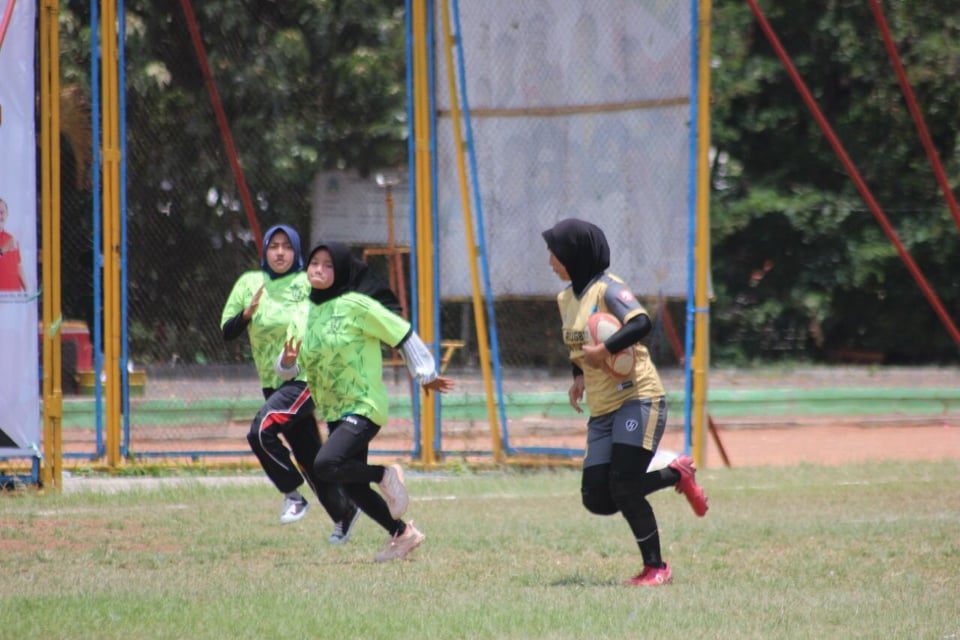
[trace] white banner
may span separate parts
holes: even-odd
[[[36,20],[35,1],[19,0],[14,6],[0,49],[0,455],[34,455],[40,448],[40,420],[37,289],[37,202],[34,53]],[[0,0],[1,18],[14,0]]]
[[[548,252],[540,233],[566,217],[578,217],[595,223],[604,230],[611,249],[611,272],[623,278],[637,295],[686,297],[689,188],[690,48],[692,29],[689,3],[648,0],[471,0],[460,3],[460,22],[483,214],[487,257],[495,296],[553,296],[562,286],[548,265]],[[445,57],[437,55],[438,148],[439,236],[443,295],[470,295],[469,267],[453,137]]]
[[[637,295],[686,298],[690,193],[690,119],[692,15],[689,3],[652,0],[466,0],[460,3],[460,26],[484,228],[485,249],[494,297],[537,296],[552,298],[563,285],[548,266],[548,252],[540,233],[565,217],[579,217],[600,225],[611,248],[611,272],[623,278]],[[442,46],[442,12],[437,10],[436,74],[438,121],[438,244],[442,298],[469,297],[472,290],[467,238],[479,239],[477,234],[466,232],[453,135],[445,55]],[[384,194],[371,176],[365,179],[343,172],[328,172],[315,179],[311,237],[367,245],[386,243]],[[394,190],[395,241],[403,246],[409,243],[408,186],[403,179]],[[474,221],[480,213],[470,201]]]

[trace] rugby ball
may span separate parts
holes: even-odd
[[[595,345],[603,342],[621,328],[621,324],[616,317],[608,313],[598,312],[590,316],[587,323],[587,330],[584,337],[586,344]],[[611,354],[604,362],[603,368],[611,375],[619,379],[625,379],[633,373],[635,362],[635,352],[632,346],[621,351]]]

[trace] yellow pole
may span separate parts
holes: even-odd
[[[488,335],[477,262],[477,249],[474,237],[474,229],[464,155],[464,145],[461,124],[461,110],[458,96],[452,51],[455,41],[451,31],[449,12],[449,0],[442,3],[445,59],[448,72],[448,89],[451,107],[451,119],[454,138],[465,233],[464,234],[471,274],[473,306],[481,368],[484,381],[489,419],[495,460],[502,462],[504,458],[499,420],[494,401],[493,378]]]
[[[43,381],[44,460],[40,472],[43,485],[54,490],[62,489],[62,434],[61,341],[60,330],[61,308],[60,251],[60,150],[58,14],[59,8],[57,0],[43,0],[39,17],[40,49],[41,186],[42,254]]]
[[[427,344],[434,342],[434,324],[433,313],[435,294],[433,289],[432,198],[428,70],[429,66],[427,43],[428,23],[427,0],[415,0],[412,4],[412,15],[414,74],[414,123],[417,194],[416,206],[417,236],[419,333]],[[428,396],[419,389],[422,410],[422,461],[429,465],[438,461],[434,446],[436,411],[433,396]]]
[[[693,372],[693,423],[692,448],[696,464],[703,464],[706,458],[705,437],[707,382],[707,373],[709,365],[709,295],[708,288],[710,265],[709,169],[708,162],[710,139],[710,109],[709,105],[710,89],[710,40],[711,0],[701,0],[699,14],[698,111],[697,172],[695,267],[695,298]]]
[[[104,313],[104,368],[106,375],[105,393],[106,397],[106,448],[108,469],[116,470],[120,463],[121,425],[120,342],[121,335],[120,302],[120,279],[119,168],[120,152],[119,143],[117,21],[115,0],[101,0],[101,63],[102,72],[101,93],[103,140],[103,189]]]

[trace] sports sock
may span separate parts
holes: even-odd
[[[680,472],[670,467],[666,467],[659,470],[658,471],[666,486],[671,486],[677,484],[682,478]]]
[[[663,568],[664,564],[662,560],[658,529],[655,528],[652,533],[641,539],[637,538],[637,543],[645,566],[659,568]]]
[[[285,494],[285,497],[291,500],[301,502],[305,501],[302,495],[298,490],[294,490]]]

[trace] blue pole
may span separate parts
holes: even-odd
[[[433,288],[434,292],[433,325],[435,329],[433,347],[434,356],[438,370],[440,366],[440,319],[439,230],[438,191],[437,130],[435,86],[436,78],[433,64],[428,64],[429,124],[429,136],[431,168],[431,236],[433,264]],[[431,399],[436,409],[434,413],[434,452],[442,454],[441,411],[440,394],[433,394]],[[434,21],[433,2],[427,2],[427,45],[428,61],[434,60]]]
[[[410,233],[411,294],[410,319],[415,328],[418,323],[418,308],[416,302],[418,298],[417,230],[416,217],[417,186],[416,181],[416,140],[413,103],[414,99],[413,77],[412,28],[412,0],[405,0],[405,21],[406,89],[407,97],[406,110],[408,137],[408,164],[409,206],[408,217]],[[421,411],[419,394],[413,392],[411,400],[414,446],[412,454],[414,458],[420,457],[423,451],[420,445],[421,433]]]
[[[480,193],[469,103],[467,95],[465,67],[459,13],[459,0],[452,0],[454,27],[458,44],[457,51],[457,69],[460,80],[460,92],[466,131],[466,144],[470,166],[470,172],[476,211],[479,253],[484,284],[488,326],[501,428],[501,436],[504,449],[509,452],[510,448],[508,438],[507,419],[504,398],[493,297],[485,241],[483,207]]]
[[[690,125],[688,164],[688,208],[687,291],[684,366],[684,453],[689,455],[692,445],[692,368],[696,285],[695,281],[696,261],[695,255],[697,219],[696,203],[697,189],[697,159],[696,155],[698,132],[698,106],[699,80],[698,76],[699,38],[698,20],[699,16],[698,0],[691,0],[691,76]]]
[[[125,4],[123,0],[118,0],[117,10],[118,22],[121,27],[118,31],[118,75],[120,150],[120,180],[119,189],[121,213],[120,223],[121,227],[120,249],[121,275],[121,371],[122,393],[123,433],[121,444],[121,456],[128,456],[130,437],[130,411],[128,366],[129,360],[128,305],[128,267],[126,171],[127,167],[125,77],[125,33],[122,27],[125,23]]]
[[[91,0],[91,84],[92,106],[91,114],[92,124],[93,166],[92,184],[93,192],[93,208],[92,212],[93,226],[92,236],[93,272],[93,329],[95,409],[95,422],[96,444],[95,457],[102,457],[105,453],[103,438],[103,393],[101,379],[103,368],[102,299],[102,269],[103,265],[102,252],[102,136],[100,122],[100,104],[99,13],[97,0]]]

